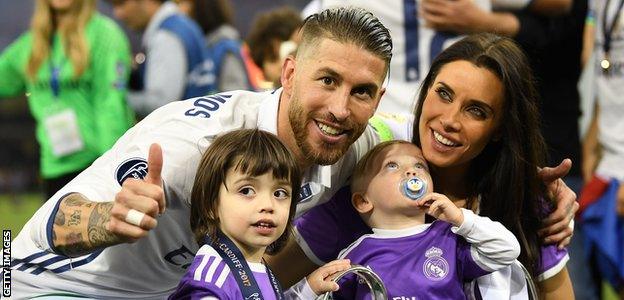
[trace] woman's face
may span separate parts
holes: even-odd
[[[449,63],[443,66],[429,88],[423,104],[422,112],[419,122],[419,135],[424,156],[432,168],[447,169],[459,172],[466,171],[471,162],[486,146],[494,138],[498,138],[497,131],[501,123],[504,97],[504,88],[502,83],[496,75],[488,69],[479,67],[467,61],[460,60]]]
[[[57,12],[65,12],[69,11],[74,3],[75,0],[49,0],[49,4],[52,9],[53,10]]]

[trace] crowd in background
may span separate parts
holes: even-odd
[[[601,236],[590,230],[621,228],[624,214],[624,188],[618,188],[624,179],[624,124],[621,120],[624,76],[624,20],[621,0],[534,1],[526,7],[513,4],[521,1],[434,0],[373,2],[355,1],[312,1],[303,11],[294,7],[281,7],[256,13],[244,36],[234,20],[237,8],[226,0],[110,0],[103,4],[112,8],[111,18],[97,12],[95,0],[36,0],[29,31],[0,50],[0,100],[26,98],[34,121],[39,153],[41,188],[47,199],[111,147],[119,136],[155,109],[170,102],[231,90],[271,90],[279,87],[283,60],[294,52],[300,39],[298,32],[306,15],[332,5],[359,5],[374,13],[390,28],[395,46],[385,95],[377,111],[391,113],[412,112],[420,81],[428,71],[430,60],[443,49],[467,33],[492,32],[513,38],[528,55],[536,78],[541,101],[541,128],[548,147],[549,165],[555,165],[567,157],[573,160],[572,170],[564,180],[581,198],[581,209],[570,249],[571,260],[569,268],[577,299],[600,299],[602,280],[622,289],[624,262],[624,243],[618,240],[618,230]],[[12,164],[0,165],[0,193],[28,189],[29,167]],[[590,111],[583,111],[578,85],[584,69],[592,88]],[[618,202],[597,212],[604,191],[616,192]],[[140,45],[132,51],[129,40],[119,24],[141,34]],[[16,137],[2,147],[14,153],[23,148]],[[613,239],[615,250],[602,250],[598,238]],[[578,122],[583,114],[592,120],[587,132]],[[0,111],[2,126],[8,126],[9,115]],[[595,220],[613,218],[612,228]],[[616,270],[603,266],[605,261],[621,265]]]

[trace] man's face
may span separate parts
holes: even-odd
[[[129,28],[133,30],[142,30],[146,28],[149,22],[150,18],[147,13],[145,7],[145,0],[112,0],[113,10],[115,17],[125,24]]]
[[[300,158],[312,163],[329,166],[339,160],[351,145],[359,138],[378,105],[384,90],[382,86],[386,68],[385,60],[353,44],[346,44],[323,38],[316,48],[300,51],[296,60],[291,57],[286,61],[282,77],[285,98],[288,103],[288,119],[296,145],[296,149],[291,149]]]

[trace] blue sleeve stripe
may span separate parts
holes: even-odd
[[[93,253],[86,258],[85,259],[74,262],[70,262],[70,263],[55,269],[51,270],[52,272],[57,273],[61,273],[83,265],[88,263],[92,261],[96,258],[101,254],[103,250],[99,250],[99,251]],[[38,274],[42,272],[37,273],[33,272],[33,274],[37,275]]]
[[[25,262],[29,262],[33,260],[43,256],[47,254],[52,254],[46,251],[42,251],[37,253],[36,253],[26,257],[22,259],[13,259],[13,261],[17,261],[17,263]]]
[[[47,228],[46,233],[47,237],[47,241],[50,248],[54,253],[58,253],[54,246],[52,238],[53,234],[53,230],[54,220],[56,214],[59,208],[61,202],[64,198],[73,193],[68,193],[60,197],[50,215],[47,224]]]
[[[44,267],[60,261],[70,259],[70,258],[65,256],[55,255],[56,256],[46,260],[39,263],[26,263],[18,268],[18,270],[23,271],[31,267],[37,266],[40,267]]]

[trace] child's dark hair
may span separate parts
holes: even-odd
[[[252,176],[259,176],[271,172],[276,179],[286,179],[292,184],[291,202],[288,222],[284,233],[273,243],[267,247],[267,254],[275,254],[285,245],[292,227],[291,223],[296,210],[301,182],[301,175],[300,170],[290,151],[279,140],[276,136],[270,133],[256,129],[245,129],[230,132],[217,137],[203,155],[197,171],[191,195],[191,219],[190,224],[198,244],[203,244],[205,236],[209,236],[212,240],[216,239],[218,229],[220,224],[217,212],[220,186],[225,183],[227,171],[231,168]]]

